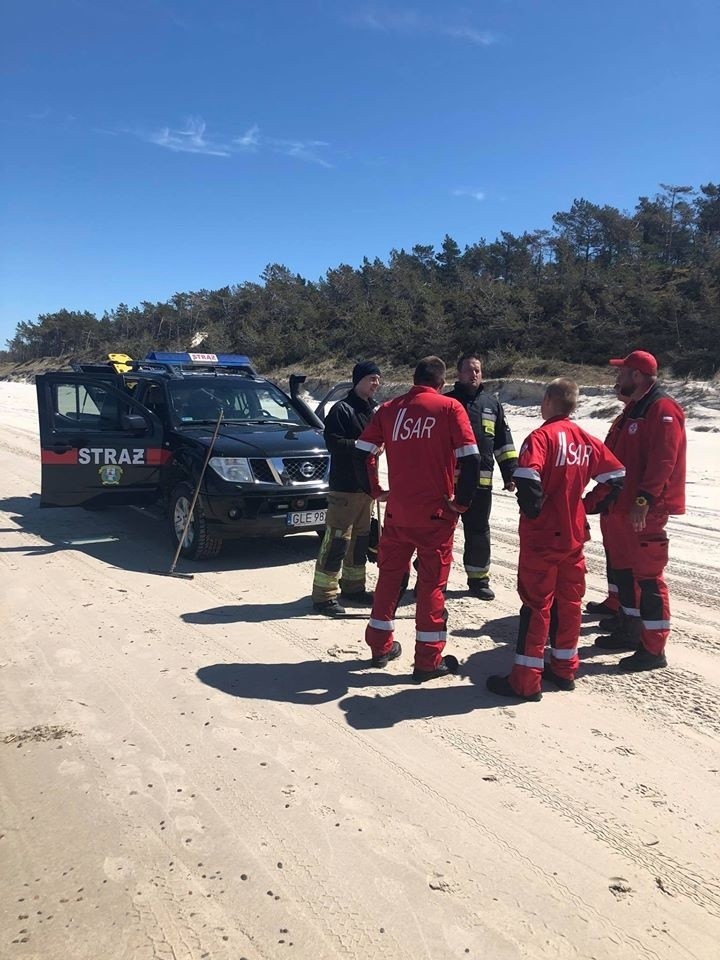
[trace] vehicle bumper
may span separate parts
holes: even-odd
[[[295,533],[324,530],[324,523],[311,526],[292,527],[287,524],[288,513],[304,510],[323,510],[327,508],[327,490],[316,492],[299,494],[295,492],[286,496],[277,495],[269,496],[215,495],[202,495],[201,502],[206,521],[213,529],[213,535],[223,539],[235,539],[248,537],[279,538]]]

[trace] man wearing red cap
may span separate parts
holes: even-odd
[[[660,388],[657,382],[657,362],[654,355],[637,349],[623,359],[610,360],[611,365],[618,367],[615,389],[620,398],[628,401],[624,412],[613,425],[605,443],[626,467],[625,485],[617,501],[609,507],[606,519],[607,542],[611,575],[618,588],[621,616],[620,622],[610,635],[596,638],[596,645],[603,649],[636,651],[619,662],[620,671],[643,671],[667,666],[665,647],[670,627],[669,597],[664,572],[668,557],[667,521],[669,516],[685,513],[686,440],[684,414],[679,404]],[[596,507],[591,493],[586,499],[586,509],[591,513]]]

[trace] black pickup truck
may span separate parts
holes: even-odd
[[[223,414],[181,554],[192,559],[210,558],[220,551],[223,540],[244,537],[281,537],[293,532],[324,529],[327,501],[329,457],[323,438],[322,422],[297,395],[303,377],[291,377],[290,395],[257,373],[246,356],[156,352],[137,362],[75,365],[70,372],[50,372],[36,377],[42,464],[41,507],[82,506],[92,510],[122,504],[146,505],[157,502],[166,505],[175,545],[179,542],[221,410]]]

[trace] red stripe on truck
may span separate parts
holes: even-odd
[[[41,452],[41,463],[50,465],[67,464],[72,464],[77,465],[78,459],[78,449],[75,448],[62,453],[55,452],[51,450],[43,449]]]

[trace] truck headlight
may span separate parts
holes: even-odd
[[[254,479],[248,458],[230,458],[212,457],[209,462],[210,467],[225,481],[236,483],[243,483],[254,482]]]

